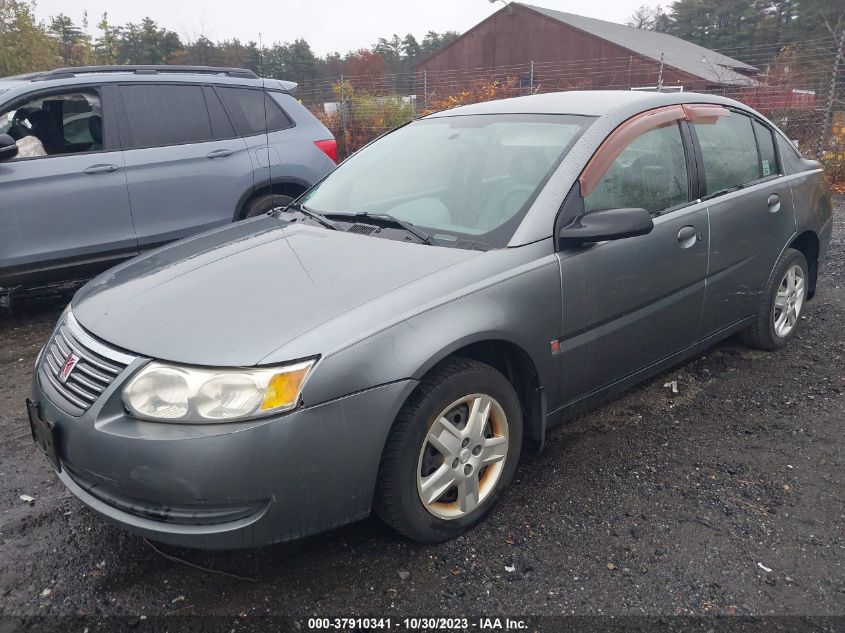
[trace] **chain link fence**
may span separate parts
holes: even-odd
[[[369,76],[340,76],[299,85],[298,95],[301,101],[331,129],[338,141],[340,156],[345,157],[379,135],[415,117],[434,111],[487,100],[558,91],[602,89],[679,91],[691,89],[689,85],[665,83],[663,63],[630,56],[597,60],[534,62],[504,67],[446,70],[420,70],[410,73]],[[735,73],[713,63],[714,75],[724,74],[725,80],[692,86],[696,91],[727,96],[755,108],[773,121],[793,139],[805,156],[824,160],[831,182],[845,189],[845,64],[842,58],[845,34],[838,40],[832,37],[781,46],[748,46],[718,52],[756,67],[760,71],[738,80]]]

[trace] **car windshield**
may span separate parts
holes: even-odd
[[[457,244],[460,238],[498,248],[506,246],[530,205],[553,170],[593,119],[584,115],[471,115],[439,117],[415,121],[378,140],[351,157],[300,200],[308,209],[325,214],[386,214],[419,227],[434,238],[439,245]]]

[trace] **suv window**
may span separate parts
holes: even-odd
[[[781,173],[779,172],[778,163],[772,130],[755,120],[753,124],[757,140],[759,150],[760,166],[760,176],[764,178]]]
[[[292,127],[292,122],[272,97],[261,89],[254,89],[216,86],[215,89],[232,118],[238,131],[241,136],[249,136],[273,132]]]
[[[652,129],[639,136],[625,148],[613,162],[591,193],[584,199],[587,212],[607,209],[632,207],[646,209],[653,217],[661,215],[666,210],[689,201],[689,184],[686,158],[679,124],[672,124]]]
[[[233,126],[216,92],[209,86],[205,86],[203,90],[205,97],[211,122],[212,129],[212,133],[214,140],[230,139],[236,136]]]
[[[101,101],[96,91],[79,91],[60,94],[45,95],[17,105],[0,113],[0,133],[6,133],[14,138],[19,148],[17,159],[96,151],[103,150],[103,133]]]
[[[750,117],[731,111],[729,115],[715,117],[701,121],[696,121],[694,125],[700,144],[704,166],[706,186],[706,195],[711,196],[727,190],[760,179],[760,166],[757,148]]]
[[[139,84],[120,86],[129,127],[129,140],[124,142],[126,149],[153,147],[210,141],[212,137],[210,120],[201,85],[160,85]]]

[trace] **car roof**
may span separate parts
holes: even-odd
[[[733,100],[718,96],[687,92],[662,93],[658,92],[622,90],[596,90],[592,91],[568,91],[517,97],[466,105],[434,113],[425,118],[483,114],[568,114],[599,117],[620,110],[646,110],[665,105],[672,105],[680,103],[719,103],[744,107]]]
[[[71,86],[83,83],[120,83],[137,82],[176,83],[215,83],[267,88],[291,92],[296,89],[297,83],[282,80],[262,78],[248,70],[231,68],[174,66],[163,65],[147,66],[125,66],[115,65],[58,69],[0,78],[0,92],[23,87],[27,85],[40,88]]]

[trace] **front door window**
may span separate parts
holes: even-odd
[[[9,134],[16,142],[20,151],[14,160],[29,158],[98,151],[103,149],[102,109],[99,95],[93,90],[42,96],[15,106],[0,113],[0,133]]]
[[[595,188],[584,199],[587,212],[617,208],[644,208],[655,218],[667,210],[689,201],[687,163],[679,124],[675,122],[645,132],[630,143],[613,162],[598,182]]]

